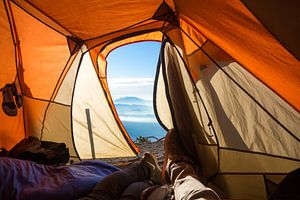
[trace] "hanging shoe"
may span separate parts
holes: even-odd
[[[14,101],[14,96],[12,91],[13,85],[11,84],[6,84],[4,88],[2,88],[2,93],[3,97],[2,108],[5,113],[9,116],[16,116],[17,114],[17,108]]]

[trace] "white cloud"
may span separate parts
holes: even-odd
[[[154,82],[154,79],[152,78],[120,78],[116,79],[110,79],[109,78],[108,83],[110,87],[115,87],[119,86],[124,87],[132,87],[149,85],[152,86]]]
[[[124,116],[120,115],[119,118],[120,116],[121,121],[128,122],[136,122],[151,123],[157,123],[157,122],[156,118],[146,117],[134,117]]]
[[[113,98],[115,99],[120,97],[129,96],[133,96],[145,99],[152,100],[154,80],[153,78],[115,78],[113,79],[108,79],[108,85],[110,89]]]

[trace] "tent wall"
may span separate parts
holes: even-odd
[[[162,64],[159,60],[159,63],[156,74],[154,89],[153,98],[154,104],[153,108],[155,112],[157,119],[163,127],[164,127],[169,130],[173,129],[174,127],[172,115],[168,101],[166,84],[165,83],[165,79],[163,73]]]
[[[1,38],[0,47],[2,51],[0,55],[0,64],[3,70],[0,74],[0,88],[2,88],[6,83],[10,83],[14,82],[17,73],[16,72],[16,61],[14,41],[13,34],[11,30],[11,26],[9,22],[9,19],[7,6],[5,1],[1,1],[0,4],[0,28]],[[4,69],[5,66],[5,71]]]
[[[22,59],[24,71],[21,75],[24,81],[22,86],[23,92],[26,96],[47,100],[50,100],[56,84],[70,56],[70,54],[66,38],[64,36],[43,24],[22,10],[14,4],[12,4],[12,9],[16,25],[17,34],[19,35],[20,45],[22,52]],[[46,78],[42,75],[48,76]]]
[[[76,73],[80,64],[80,60],[82,56],[82,49],[76,54],[74,54],[67,64],[62,77],[59,83],[60,83],[53,101],[48,104],[47,111],[45,111],[44,120],[42,130],[42,139],[48,141],[64,142],[68,146],[70,154],[73,158],[78,156],[74,143],[73,139],[71,123],[71,108],[74,86],[75,79],[76,77]]]
[[[175,47],[167,43],[164,48],[167,79],[172,106],[176,117],[176,126],[181,135],[193,135],[195,146],[201,166],[203,174],[211,184],[222,186],[223,191],[219,191],[224,198],[238,198],[265,199],[267,195],[264,178],[265,174],[278,174],[287,173],[299,167],[300,160],[298,152],[300,148],[298,134],[300,117],[297,111],[237,63],[228,55],[210,42],[206,42],[202,47],[225,72],[254,97],[255,101],[243,91],[200,50],[195,50],[185,59],[180,47]],[[250,187],[255,183],[255,192],[251,195],[245,189]],[[187,70],[189,66],[185,66],[184,60],[188,61],[190,68],[194,69],[194,76]],[[193,144],[185,139],[189,150]],[[214,127],[208,126],[210,117]],[[172,90],[178,97],[172,96]],[[257,101],[264,107],[257,106]],[[204,110],[208,110],[209,118]],[[249,174],[258,174],[253,177]],[[198,77],[192,81],[192,77]],[[177,86],[181,83],[185,86]],[[265,111],[271,110],[269,114]],[[282,124],[278,123],[277,118]],[[177,69],[177,75],[174,74]],[[172,81],[174,77],[176,82]]]
[[[299,20],[298,16],[299,16],[300,1],[289,1],[289,2],[266,0],[268,1],[258,1],[244,0],[242,1],[245,5],[253,14],[272,34],[287,50],[299,60],[300,60],[300,46],[299,37],[298,33],[300,32]]]
[[[11,28],[12,24],[10,24],[11,20],[12,20],[8,2],[4,1],[0,1],[0,36],[1,34],[0,43],[0,50],[1,48],[0,61],[1,70],[0,77],[0,88],[4,88],[7,83],[13,83],[16,79],[18,83],[17,71],[17,67],[16,48],[15,49],[16,40],[13,32]],[[25,137],[25,133],[23,117],[23,108],[20,108],[16,117],[11,117],[7,116],[1,108],[0,111],[0,146],[9,149],[20,140]],[[3,99],[1,94],[0,101],[1,106]]]
[[[188,56],[189,65],[194,69],[198,68],[198,73],[199,77],[195,81],[200,92],[203,95],[210,112],[217,122],[215,126],[217,132],[225,132],[238,133],[243,137],[239,138],[225,134],[219,137],[220,146],[228,146],[242,150],[246,150],[250,146],[253,151],[264,152],[285,157],[290,157],[299,160],[299,156],[295,150],[299,148],[299,132],[298,134],[300,115],[294,109],[271,90],[263,84],[237,63],[228,55],[209,41],[202,46],[203,51],[199,50]],[[241,141],[245,142],[247,147],[232,143],[234,141]],[[203,52],[204,50],[216,63],[209,59]],[[252,141],[261,141],[254,144],[251,144]],[[227,74],[219,69],[220,66]],[[278,138],[285,138],[285,141]]]
[[[280,96],[288,102],[299,111],[300,109],[300,101],[297,94],[300,93],[299,89],[300,79],[299,75],[300,65],[299,61],[284,48],[253,15],[243,4],[241,1],[233,0],[229,1],[207,0],[203,0],[199,1],[195,0],[174,0],[175,6],[180,18],[183,19],[200,33],[217,45],[245,67],[251,73],[268,86]]]

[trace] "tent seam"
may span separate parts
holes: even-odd
[[[189,70],[188,71],[187,65],[185,61],[179,52],[179,50],[177,48],[170,39],[169,37],[170,44],[176,49],[176,51],[184,64],[186,70],[189,76],[190,80],[193,85],[194,88],[192,89],[196,89],[197,93],[204,108],[209,122],[208,124],[209,130],[211,127],[213,132],[215,139],[216,137],[216,141],[218,149],[218,165],[217,167],[219,172],[220,168],[220,155],[219,148],[220,146],[217,134],[213,125],[213,122],[205,105],[205,104],[195,83],[194,80],[193,80]]]
[[[181,31],[199,48],[216,66],[234,83],[251,99],[266,113],[279,125],[295,139],[299,142],[300,142],[300,139],[293,133],[287,128],[278,120],[265,108],[245,89],[233,78],[212,58],[207,52],[190,37],[180,26]]]
[[[64,106],[68,107],[72,106],[67,104],[66,104],[54,101],[43,99],[38,98],[29,96],[25,94],[22,95],[24,96],[31,99],[39,101],[48,102],[53,103]]]
[[[59,77],[53,90],[52,94],[45,110],[43,119],[42,124],[40,139],[42,142],[42,139],[44,131],[45,124],[44,124],[46,120],[47,113],[50,106],[51,102],[55,97],[54,98],[57,89],[59,89],[58,87],[60,80],[66,76],[63,77],[63,74],[67,67],[69,63],[69,62],[73,62],[71,61],[72,55],[70,55]]]
[[[270,86],[260,79],[254,74],[245,67],[238,61],[234,58],[232,59],[236,60],[234,61],[240,65],[248,72],[267,87],[268,88],[278,96],[286,102],[286,103],[297,111],[299,112],[299,109],[297,108],[288,101],[281,95],[272,88]],[[216,44],[212,41],[207,38],[201,31],[192,24],[189,21],[189,20],[182,16],[180,18],[184,21],[199,33],[205,37],[210,42],[223,51],[227,54],[230,55],[230,54],[225,51],[225,50],[221,48]],[[198,44],[188,36],[186,32],[180,27],[180,28],[189,38],[196,46],[200,47],[202,47]],[[208,57],[212,60],[209,55],[207,54]],[[200,48],[199,48],[200,50],[202,49]]]
[[[75,151],[77,155],[79,160],[81,161],[81,159],[76,147],[75,142],[74,134],[73,119],[73,105],[75,92],[78,76],[79,72],[82,62],[84,56],[86,52],[84,52],[81,50],[79,50],[83,53],[82,54],[80,58],[80,62],[79,60],[78,66],[75,77],[73,87],[71,102],[71,107],[70,111],[71,119],[70,118],[71,124],[71,133],[73,146]]]
[[[64,26],[59,23],[51,17],[49,16],[43,11],[36,6],[30,2],[26,0],[27,3],[40,12],[50,19],[58,25],[60,26],[67,31],[73,36],[74,36],[78,38],[81,38],[79,37],[74,33],[69,30]]]
[[[22,56],[21,57],[20,43],[18,37],[18,35],[15,24],[13,24],[14,22],[13,12],[12,11],[10,1],[8,1],[3,0],[3,2],[8,20],[11,34],[14,45],[15,62],[16,72],[16,78],[18,79],[19,85],[22,94],[23,96],[23,93],[22,84],[20,80],[19,69],[19,65],[22,65],[21,60],[20,60]],[[26,106],[22,105],[23,106],[22,110],[23,116],[22,115],[23,120],[24,134],[25,134],[24,138],[26,138],[28,134],[27,132],[26,123],[25,111],[25,107]],[[8,9],[9,6],[9,11]],[[18,50],[19,48],[19,52]],[[7,2],[7,5],[6,3]]]
[[[244,1],[245,0],[241,0],[241,2],[246,8],[247,9],[248,9],[253,16],[272,36],[274,39],[278,41],[281,45],[282,46],[283,46],[286,51],[299,61],[299,59],[288,47],[287,49],[287,45],[272,32],[265,24],[261,22],[257,16],[257,15],[254,14],[250,8],[249,10],[249,8]]]
[[[159,55],[157,66],[156,69],[156,73],[154,81],[153,94],[153,107],[154,113],[160,125],[167,131],[168,131],[168,128],[164,125],[159,116],[157,108],[157,104],[156,100],[157,94],[157,87],[159,75],[159,72],[161,68],[161,59]],[[161,47],[162,49],[162,46]]]
[[[22,7],[16,2],[13,0],[11,0],[12,3],[25,12],[29,15],[43,24],[56,32],[64,36],[68,36],[67,35],[63,33],[60,31],[59,31],[46,23],[43,21],[39,19],[35,16]],[[62,25],[58,24],[50,18],[49,17],[45,15],[47,17],[57,24],[57,25],[61,26]],[[64,29],[68,32],[70,31],[66,30],[63,26],[62,28]],[[45,13],[40,12],[43,14]],[[35,6],[34,8],[36,9]]]

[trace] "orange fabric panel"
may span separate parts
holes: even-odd
[[[99,50],[98,48],[95,48],[89,51],[89,52],[93,65],[95,68],[98,74],[99,74],[97,64],[97,58]]]
[[[46,99],[50,98],[59,77],[70,55],[66,38],[38,21],[20,9],[16,5],[12,4],[12,8],[18,34],[20,41],[20,45],[22,53],[23,68],[24,72],[20,74],[20,79],[24,79],[23,91],[26,95],[38,98]]]
[[[23,0],[12,0],[13,2],[28,12],[32,15],[40,20],[44,23],[48,25],[62,34],[67,35],[65,36],[70,36],[71,34],[66,30],[58,24],[56,23],[50,18],[46,16],[37,9],[29,4],[29,3]]]
[[[145,33],[146,31],[150,32],[151,31],[157,31],[161,29],[163,27],[164,23],[163,21],[156,21],[158,22],[154,22],[139,26],[138,26],[128,29],[118,32],[110,34],[107,35],[102,37],[90,40],[85,41],[85,42],[89,49],[90,49],[100,44],[104,44],[106,42],[110,42],[115,39],[119,37],[123,37],[120,39],[124,39],[129,36],[134,37],[134,33],[135,35],[138,31],[141,34]]]
[[[94,0],[76,1],[70,0],[46,0],[42,1],[38,0],[29,0],[29,2],[37,7],[68,30],[69,32],[82,39],[86,39],[95,37],[116,31],[145,20],[151,18],[159,6],[163,2],[160,0],[133,0],[129,1],[119,0],[100,0],[102,1]],[[172,2],[172,0],[167,1]]]
[[[108,54],[114,49],[119,47],[120,46],[135,42],[144,41],[161,41],[162,39],[162,33],[159,31],[154,31],[156,32],[152,32],[127,38],[119,41],[117,41],[111,44],[109,44],[110,42],[109,41],[102,44],[90,50],[89,52],[91,56],[93,63],[97,68],[97,72],[100,77],[106,77],[106,61],[105,59]],[[90,41],[92,42],[87,42],[88,44],[93,45],[97,44],[96,41]],[[101,40],[108,39],[106,38],[101,38],[98,42]],[[159,27],[163,26],[159,23]],[[100,54],[98,53],[102,50]],[[97,65],[96,63],[98,63],[98,67]],[[89,48],[92,47],[91,45]]]
[[[10,149],[17,143],[22,139],[25,138],[25,133],[23,119],[23,108],[19,109],[18,108],[18,112],[17,116],[13,117],[7,116],[3,111],[1,107],[0,110],[0,147],[4,147],[8,150]],[[0,105],[2,105],[2,100],[3,102],[2,94],[0,100]]]
[[[16,71],[15,52],[15,48],[9,23],[8,18],[3,1],[1,1],[0,4],[0,47],[1,51],[0,56],[0,67],[1,71],[0,76],[0,88],[4,87],[6,83],[13,83],[16,77]]]
[[[5,1],[1,1],[0,4],[0,47],[1,51],[0,56],[0,67],[1,71],[0,76],[0,88],[4,87],[5,84],[14,82],[17,75],[16,71],[15,50],[14,42],[12,37],[12,33],[10,27],[6,10],[4,4]],[[1,107],[3,99],[1,91],[0,93],[0,147],[4,147],[8,150],[12,148],[18,142],[25,137],[25,133],[23,119],[23,108],[19,109],[17,116],[13,117],[7,116],[4,112]],[[7,6],[8,10],[9,12],[9,8]]]
[[[28,136],[34,136],[39,138],[41,133],[42,126],[42,122],[44,117],[45,111],[47,107],[48,103],[47,101],[44,101],[36,99],[29,98],[25,96],[23,96],[23,102],[25,110],[24,111],[25,117],[25,121],[26,129],[28,133]]]
[[[180,19],[180,26],[184,31],[185,32],[190,36],[188,37],[186,34],[182,33],[182,38],[184,43],[186,54],[189,55],[198,50],[199,48],[189,37],[191,37],[195,42],[201,46],[208,40],[205,37],[195,30],[194,30],[192,26],[191,26],[187,23],[184,20]]]
[[[299,111],[300,109],[300,100],[299,96],[300,90],[300,62],[294,57],[269,33],[240,1],[236,0],[223,1],[213,0],[204,0],[200,1],[192,0],[174,0],[179,15],[183,19],[207,38],[216,44],[244,66],[250,72],[267,85]]]
[[[161,41],[163,36],[162,32],[158,31],[154,32],[153,32],[145,34],[132,37],[116,42],[106,47],[101,53],[104,57],[108,57],[106,56],[113,50],[121,46],[136,42],[147,41]]]
[[[62,84],[70,69],[73,64],[73,63],[76,58],[78,54],[78,50],[76,53],[71,56],[63,71],[62,70],[60,78],[57,82],[57,87],[56,87],[52,97],[51,101],[53,101],[57,95]]]

